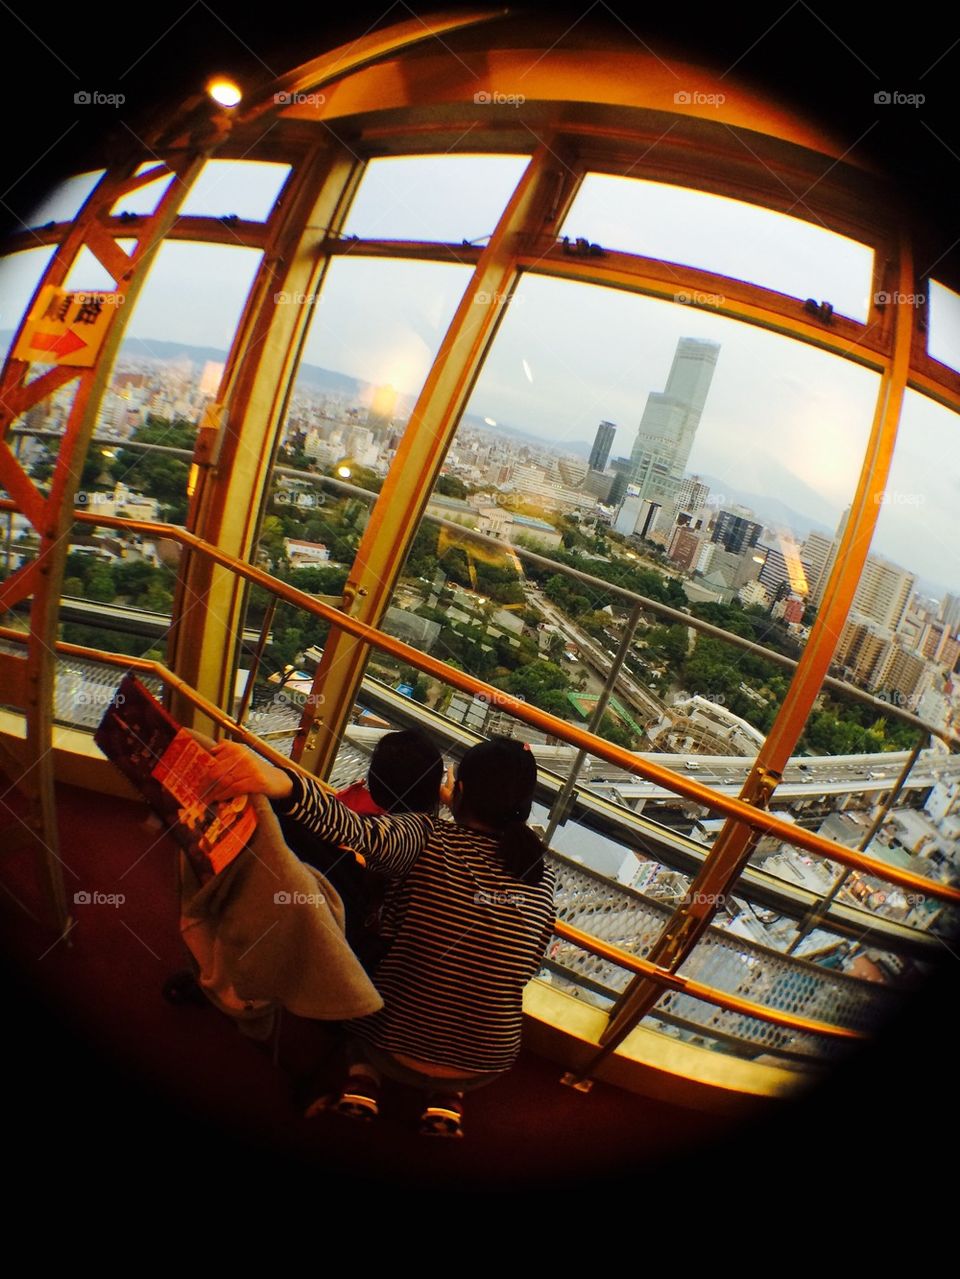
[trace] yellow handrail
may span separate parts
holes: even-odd
[[[328,605],[320,603],[316,598],[227,553],[178,526],[77,512],[77,519],[92,524],[125,529],[179,542],[253,583],[430,676],[472,695],[483,694],[487,699],[533,727],[634,774],[647,779],[710,810],[732,817],[766,834],[777,836],[784,842],[907,889],[960,906],[960,888],[932,880],[848,848],[780,819],[766,810],[720,794],[698,782],[630,752],[512,696]]]
[[[553,927],[555,935],[572,942],[580,948],[630,971],[645,976],[659,986],[685,994],[729,1011],[733,1011],[792,1030],[848,1040],[865,1040],[866,1036],[862,1032],[778,1010],[772,1009],[666,970],[655,964],[624,951],[586,933],[558,919]]]
[[[592,936],[560,920],[555,920],[554,934],[601,958],[608,960],[632,972],[644,975],[665,988],[694,997],[728,1011],[733,1011],[792,1030],[848,1040],[865,1039],[861,1032],[772,1009],[670,972]],[[198,693],[161,663],[155,660],[107,652],[58,640],[57,651],[66,655],[151,674],[176,691],[224,729],[279,766],[309,777],[308,772],[286,756],[275,750]],[[0,626],[0,639],[26,642],[27,635]],[[312,778],[327,790],[332,788]]]

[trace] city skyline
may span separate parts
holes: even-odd
[[[698,309],[545,277],[525,278],[515,292],[466,411],[522,431],[555,447],[588,446],[601,419],[617,425],[610,456],[628,455],[649,391],[663,386],[679,337],[719,341],[724,350],[686,470],[709,476],[717,493],[726,480],[737,491],[772,495],[821,526],[833,527],[852,498],[875,405],[877,375],[797,342]],[[356,258],[334,262],[307,338],[304,361],[413,396],[421,386],[470,275],[469,267]],[[955,414],[912,392],[907,392],[898,446],[873,550],[909,567],[925,582],[945,591],[960,583],[960,563],[953,533],[953,514],[960,491]],[[166,243],[127,326],[127,335],[147,342],[175,340],[226,352],[259,260],[257,251],[220,246]],[[22,280],[11,283],[11,263],[4,263],[2,328],[13,327],[31,290]],[[20,253],[19,275],[36,275],[51,249]],[[93,288],[105,283],[86,267],[73,283]]]

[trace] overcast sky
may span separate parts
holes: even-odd
[[[553,279],[526,277],[511,303],[469,405],[469,411],[540,436],[555,446],[591,439],[601,418],[618,424],[612,455],[629,454],[648,392],[664,389],[677,341],[686,336],[710,339],[722,348],[688,468],[745,491],[773,495],[823,524],[835,525],[853,493],[874,406],[878,376],[804,345],[701,309]],[[596,242],[747,278],[796,296],[831,300],[838,311],[863,319],[869,299],[872,255],[868,249],[795,218],[650,183],[596,176],[587,179],[563,230]],[[350,258],[334,260],[308,339],[305,360],[414,395],[421,385],[471,274],[453,255],[450,265]],[[461,239],[483,243],[525,165],[525,157],[456,157],[374,162],[360,190],[345,231],[367,237]],[[911,394],[905,408],[888,502],[882,508],[875,548],[927,579],[960,590],[955,511],[960,493],[960,452],[955,415]],[[127,335],[227,348],[260,257],[241,247],[164,244],[128,326]],[[184,211],[265,217],[282,183],[285,166],[217,164],[206,172]],[[0,330],[13,327],[50,250],[40,249],[0,265]],[[945,291],[935,293],[930,347],[938,357],[960,365],[960,300]],[[35,220],[72,215],[91,183],[78,180]],[[71,273],[71,288],[109,288],[109,280],[90,257]],[[156,190],[122,205],[138,212],[160,195]]]

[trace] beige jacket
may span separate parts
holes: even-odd
[[[221,872],[202,886],[182,854],[181,932],[184,940],[199,965],[199,983],[218,1008],[243,1021],[261,1018],[279,1006],[306,1018],[336,1020],[362,1017],[382,1009],[383,1001],[343,936],[344,914],[341,899],[321,873],[301,862],[286,845],[272,807],[263,796],[252,795],[258,826],[248,846]]]

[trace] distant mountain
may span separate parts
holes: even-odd
[[[495,427],[491,427],[484,418],[475,414],[466,414],[463,419],[463,424],[469,428],[491,434],[499,434],[516,439],[541,449],[589,458],[592,445],[583,441],[564,441],[561,448],[560,443],[547,440],[542,436],[511,425],[498,421]]]
[[[135,338],[123,339],[120,349],[120,355],[134,358],[153,359],[163,362],[174,362],[186,359],[202,368],[208,362],[224,363],[228,355],[227,351],[216,348],[193,346],[182,342]]]
[[[809,514],[801,513],[773,493],[761,494],[739,489],[727,480],[722,480],[707,474],[699,473],[702,480],[709,485],[712,495],[722,495],[726,504],[736,503],[754,511],[759,520],[769,527],[785,527],[790,529],[801,539],[805,539],[812,530],[832,537],[836,530],[837,518],[831,519],[832,510],[821,496],[791,477],[790,490],[799,491],[814,505],[827,515],[827,519],[818,519]]]
[[[199,347],[173,341],[163,341],[128,338],[121,344],[121,356],[136,358],[149,358],[172,362],[186,358],[201,368],[208,361],[223,363],[227,360],[228,352],[217,348]],[[370,385],[361,380],[311,364],[304,363],[299,366],[298,380],[313,388],[327,393],[355,396]]]
[[[355,398],[359,397],[365,390],[372,389],[375,385],[348,375],[332,371],[319,366],[301,363],[298,370],[298,381],[318,391]],[[406,397],[398,395],[398,407],[405,402]]]

